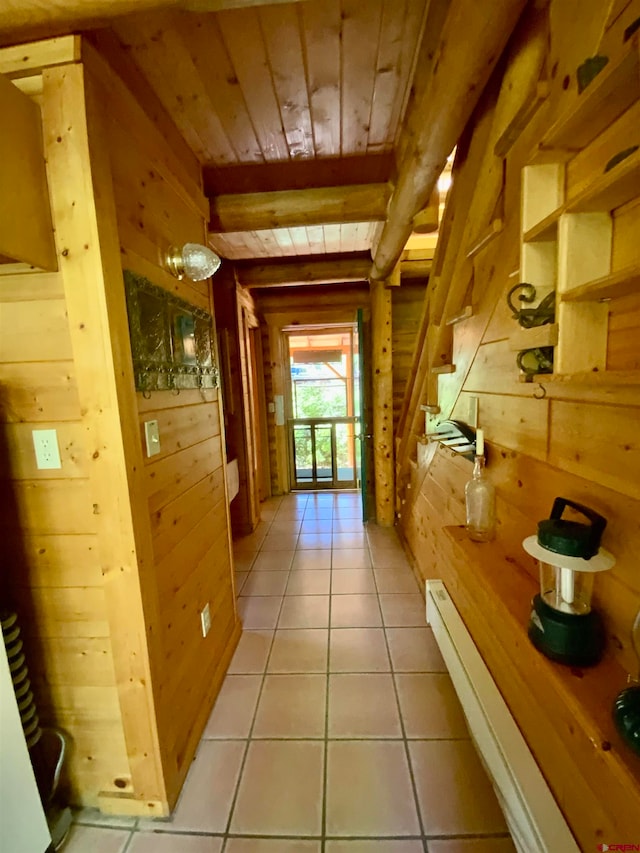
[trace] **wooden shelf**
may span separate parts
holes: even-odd
[[[559,218],[564,214],[569,213],[611,211],[625,204],[638,196],[640,185],[640,148],[607,172],[602,174],[572,198],[568,197],[566,203],[552,211],[546,217],[523,233],[522,241],[526,243],[549,241],[556,239]]]
[[[456,366],[453,364],[446,364],[431,368],[431,373],[437,375],[447,374],[451,374],[456,372]]]
[[[496,142],[494,149],[495,156],[504,158],[518,139],[525,127],[529,124],[533,117],[549,95],[550,87],[548,80],[538,81],[534,91],[525,100]]]
[[[578,384],[600,386],[615,385],[636,386],[640,385],[640,370],[618,371],[603,371],[588,371],[571,374],[534,374],[532,381],[536,383],[547,384],[567,384],[574,383]]]
[[[615,728],[611,712],[613,698],[626,686],[626,673],[614,657],[606,652],[602,661],[596,666],[579,670],[552,662],[537,651],[526,637],[532,596],[538,591],[538,584],[523,568],[526,555],[508,555],[498,539],[488,543],[475,543],[470,540],[464,527],[445,527],[444,531],[468,570],[466,577],[475,608],[481,613],[486,609],[491,615],[490,623],[495,643],[501,644],[509,656],[512,666],[533,674],[538,684],[531,686],[533,690],[543,689],[560,715],[570,720],[575,728],[572,734],[581,754],[575,756],[593,771],[593,760],[599,761],[601,772],[606,764],[611,779],[635,792],[640,774],[640,759],[622,741]]]
[[[524,167],[522,171],[522,222],[521,227],[526,240],[549,240],[554,238],[553,227],[557,221],[565,201],[565,166],[559,161],[540,165],[530,164]],[[551,229],[547,236],[546,232],[547,228]]]
[[[640,32],[634,34],[545,134],[532,161],[522,169],[522,215],[521,262],[523,279],[557,292],[557,327],[537,333],[542,337],[527,334],[526,330],[516,330],[509,340],[510,349],[519,351],[532,347],[554,346],[554,373],[525,377],[543,385],[550,396],[575,395],[578,387],[591,398],[606,398],[616,394],[632,395],[639,384],[640,371],[607,372],[609,308],[601,302],[640,291],[640,265],[635,258],[630,266],[611,274],[610,267],[614,241],[614,218],[612,212],[637,198],[640,193],[640,148],[631,147],[640,142],[630,117],[640,104]],[[625,140],[618,143],[618,154],[632,151],[617,163],[612,156],[616,151],[599,139],[614,122],[624,116]],[[566,163],[583,151],[575,170]],[[606,161],[616,164],[604,172]]]
[[[579,212],[610,211],[628,202],[637,197],[640,191],[640,148],[611,169],[600,176],[581,192],[572,198],[568,197],[565,209],[561,212]]]
[[[487,229],[473,240],[467,250],[466,255],[467,259],[472,259],[494,239],[503,230],[504,224],[502,219],[498,218],[492,221]]]
[[[537,242],[550,241],[556,239],[559,218],[564,211],[564,207],[559,207],[553,211],[543,219],[525,232],[522,236],[523,242]]]
[[[467,305],[458,313],[450,317],[445,321],[445,325],[454,325],[460,322],[470,318],[473,314],[473,305]]]
[[[640,264],[636,264],[586,283],[560,295],[561,301],[566,302],[574,302],[610,299],[628,295],[640,290]]]
[[[3,195],[0,199],[0,267],[4,267],[0,274],[11,274],[37,269],[51,271],[57,270],[57,261],[42,138],[42,118],[40,109],[9,80],[0,74],[0,111],[3,117],[3,125],[11,130],[10,134],[5,132],[0,147],[0,180]]]
[[[576,99],[572,107],[551,127],[542,140],[541,148],[567,150],[574,151],[583,149],[611,124],[640,97],[640,61],[639,42],[640,34],[636,33],[630,40],[619,57],[609,62]]]
[[[518,328],[509,338],[509,346],[510,350],[515,352],[527,349],[543,347],[556,346],[558,342],[558,325],[554,323],[535,327],[530,329],[522,328]]]

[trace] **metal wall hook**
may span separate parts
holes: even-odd
[[[538,382],[538,387],[533,393],[533,397],[536,399],[541,400],[545,398],[547,394],[547,388]]]

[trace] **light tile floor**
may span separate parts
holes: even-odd
[[[244,631],[203,737],[176,809],[170,821],[108,818],[88,809],[78,814],[65,853],[511,853],[515,850],[490,785],[472,745],[457,698],[434,639],[425,622],[424,600],[394,531],[361,524],[359,495],[352,493],[308,493],[272,499],[263,506],[261,524],[253,534],[235,543],[236,585]]]

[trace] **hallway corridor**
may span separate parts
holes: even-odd
[[[449,677],[425,619],[423,598],[394,531],[362,524],[359,494],[343,493],[294,494],[265,502],[257,531],[235,543],[237,594],[244,631],[172,820],[107,818],[90,809],[79,813],[65,852],[72,853],[513,853],[514,849],[492,790],[474,750]]]

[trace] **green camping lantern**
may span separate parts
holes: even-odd
[[[540,561],[540,593],[534,597],[528,635],[535,647],[552,660],[572,666],[587,666],[595,664],[600,659],[605,643],[604,629],[599,614],[592,609],[591,603],[595,574],[613,567],[616,558],[600,547],[600,540],[606,525],[606,518],[579,503],[558,497],[554,502],[550,518],[539,522],[537,536],[528,537],[523,543],[524,549]],[[588,523],[563,518],[564,511],[568,506],[586,519]]]

